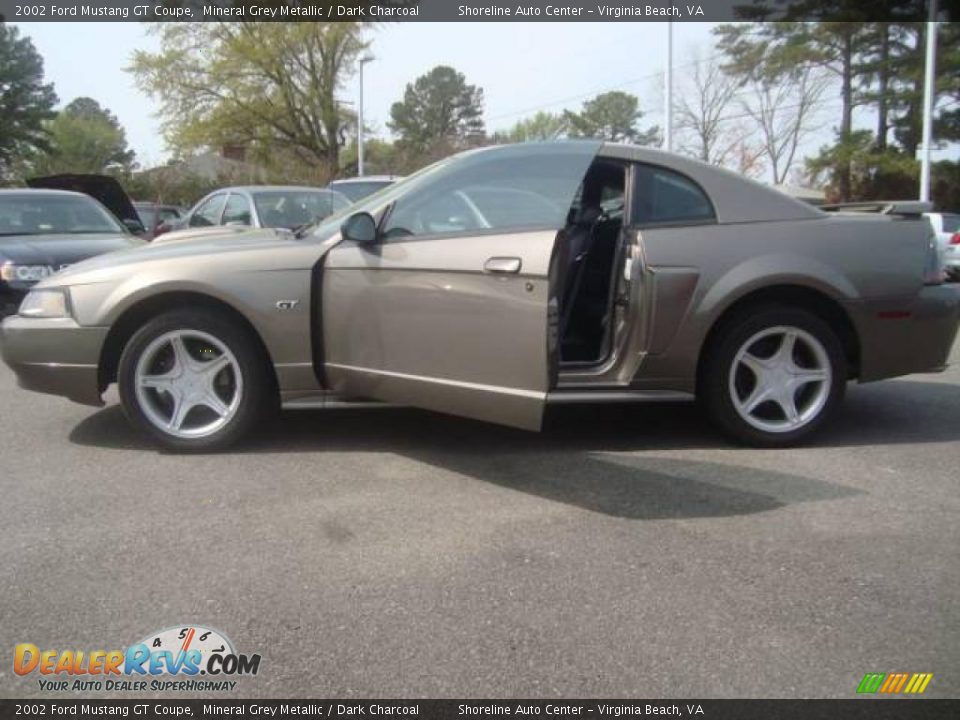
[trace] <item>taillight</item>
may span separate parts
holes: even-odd
[[[952,236],[949,242],[949,244],[954,245],[960,245],[960,232],[955,232]]]

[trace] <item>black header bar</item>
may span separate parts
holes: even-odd
[[[426,22],[451,21],[661,22],[794,21],[814,20],[845,22],[896,22],[927,20],[927,0],[905,3],[879,3],[874,0],[839,0],[835,2],[820,0],[514,0],[340,0],[336,2],[308,0],[87,0],[0,0],[0,19],[11,22],[94,21],[310,21]],[[940,20],[955,20],[957,1],[942,0]]]
[[[222,700],[52,700],[48,699],[0,700],[0,719],[17,718],[55,717],[79,719],[110,717],[147,718],[327,718],[334,720],[351,720],[377,718],[432,720],[509,718],[596,719],[630,720],[636,718],[684,718],[710,720],[912,720],[954,720],[960,716],[960,700],[920,699],[863,699],[844,700],[499,700],[358,700],[354,699]]]

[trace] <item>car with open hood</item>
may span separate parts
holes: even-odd
[[[0,317],[13,314],[28,291],[39,281],[77,262],[101,254],[142,245],[143,241],[136,236],[100,203],[86,194],[62,190],[0,189]]]
[[[180,452],[223,449],[250,432],[273,409],[379,402],[407,405],[537,431],[549,406],[559,404],[699,400],[721,429],[740,443],[780,447],[807,440],[822,427],[842,398],[846,384],[944,368],[960,321],[959,288],[943,284],[941,257],[921,203],[888,203],[873,212],[823,211],[723,169],[652,149],[593,141],[522,144],[478,149],[447,158],[299,232],[261,228],[200,236],[189,242],[155,243],[80,263],[39,283],[2,329],[2,354],[23,387],[98,405],[107,386],[116,381],[127,418],[161,445]]]

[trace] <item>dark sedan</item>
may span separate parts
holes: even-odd
[[[78,261],[107,252],[142,245],[144,241],[136,237],[101,204],[87,195],[71,191],[20,189],[16,190],[0,190],[0,317],[15,313],[23,296],[38,281]]]

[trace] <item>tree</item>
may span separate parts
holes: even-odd
[[[855,90],[861,78],[868,70],[859,63],[862,54],[869,47],[872,40],[867,23],[857,21],[866,19],[862,5],[850,0],[813,0],[805,6],[810,13],[819,6],[835,8],[829,14],[843,22],[769,22],[719,26],[715,32],[720,39],[719,46],[729,59],[726,69],[747,81],[784,79],[802,67],[819,67],[839,80],[841,104],[840,120],[838,132],[841,143],[849,139],[853,130],[853,110],[862,100]],[[841,196],[850,197],[850,167],[839,169],[838,178]]]
[[[753,95],[742,103],[743,109],[755,122],[760,132],[764,154],[769,163],[774,184],[783,184],[797,157],[797,153],[805,140],[820,127],[817,121],[817,107],[828,86],[827,81],[815,67],[800,66],[791,70],[778,73],[761,73],[749,83]],[[840,167],[838,176],[842,187],[844,169]]]
[[[644,114],[639,107],[639,101],[636,96],[620,91],[611,91],[600,94],[584,103],[579,113],[564,111],[564,117],[570,125],[570,135],[574,137],[590,137],[615,142],[627,142],[642,145],[654,145],[659,143],[659,128],[655,127],[642,131],[637,126]]]
[[[47,125],[50,137],[49,148],[36,156],[30,163],[32,174],[41,175],[69,172],[80,173],[129,172],[133,168],[135,153],[128,147],[125,132],[114,115],[90,98],[81,96],[69,104]]]
[[[539,110],[534,116],[516,122],[508,131],[495,133],[495,139],[504,142],[525,142],[554,140],[565,136],[569,128],[569,123],[564,115],[551,113]]]
[[[43,83],[43,62],[29,38],[21,38],[19,29],[0,22],[0,179],[7,179],[13,166],[26,155],[47,146],[47,132],[43,124],[54,116],[53,108],[57,100],[52,84]]]
[[[160,100],[166,141],[177,151],[239,143],[249,148],[251,157],[267,157],[277,150],[288,151],[307,165],[327,165],[333,173],[339,168],[339,154],[349,131],[352,115],[337,102],[336,93],[355,68],[358,57],[370,45],[360,37],[365,24],[344,22],[206,23],[158,23],[151,29],[160,35],[162,48],[157,54],[137,50],[130,69],[143,89]]]
[[[441,65],[434,68],[406,86],[402,100],[394,103],[391,108],[391,120],[387,123],[390,130],[398,136],[398,146],[405,151],[415,153],[425,153],[440,145],[447,145],[456,149],[481,141],[484,135],[483,110],[483,89],[467,83],[464,75],[451,67]]]
[[[692,65],[687,91],[681,92],[674,111],[679,138],[678,150],[710,164],[725,165],[736,159],[745,140],[741,125],[731,125],[728,111],[732,106],[737,94],[739,83],[735,78],[725,73],[718,64],[705,62],[699,56]]]

